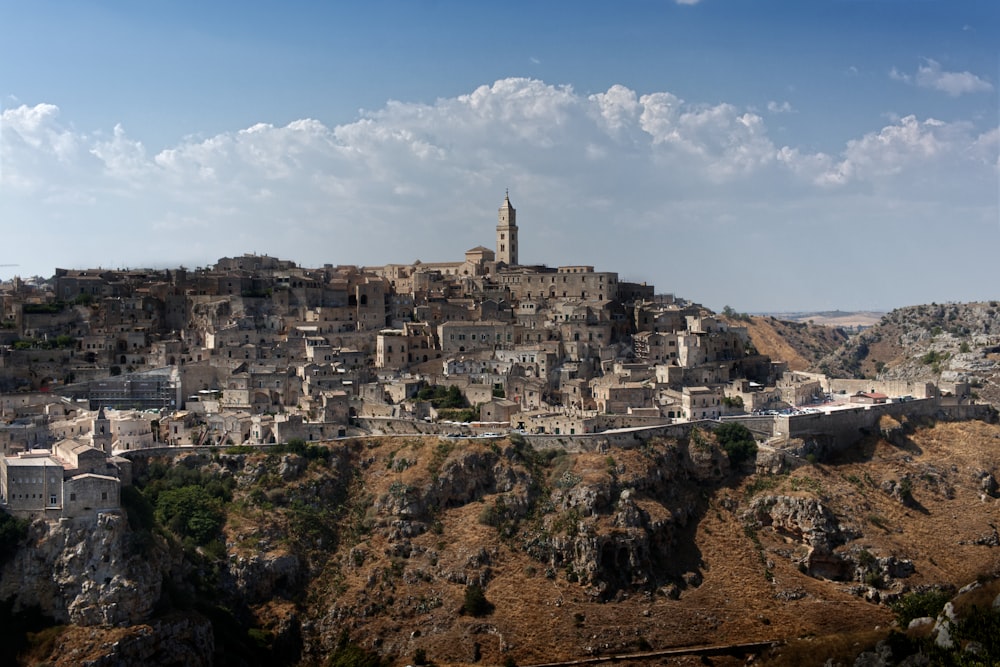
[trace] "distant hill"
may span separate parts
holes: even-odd
[[[885,313],[878,311],[848,311],[835,310],[831,311],[763,313],[760,316],[771,317],[781,320],[802,323],[809,323],[852,330],[860,329],[872,326],[881,320]]]
[[[878,377],[886,379],[925,379],[943,382],[968,381],[985,400],[996,403],[1000,398],[1000,307],[997,301],[986,302],[919,305],[896,309],[887,314],[872,327],[853,336],[816,365],[817,369],[842,377]]]
[[[776,360],[787,362],[792,370],[804,370],[827,373],[833,377],[912,380],[924,380],[937,383],[968,382],[979,398],[1000,405],[1000,301],[971,303],[927,304],[896,309],[888,313],[835,311],[783,313],[750,316],[732,313],[728,320],[733,326],[746,326],[756,349]]]

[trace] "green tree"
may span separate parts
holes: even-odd
[[[196,544],[203,545],[217,537],[224,522],[224,515],[220,501],[200,486],[185,486],[160,492],[156,502],[155,516],[158,521],[180,536],[192,539]]]
[[[741,424],[736,422],[727,422],[715,430],[716,438],[720,445],[727,453],[733,465],[738,465],[756,455],[757,445],[751,431]]]
[[[453,385],[448,388],[442,407],[447,408],[462,408],[468,405],[464,396],[458,386]]]
[[[68,348],[75,347],[77,341],[75,337],[68,335],[63,334],[56,337],[54,343],[56,347],[63,348]]]

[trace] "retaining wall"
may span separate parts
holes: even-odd
[[[928,398],[904,402],[872,405],[859,405],[853,408],[837,410],[829,413],[818,413],[783,416],[777,417],[775,422],[776,434],[791,439],[797,438],[806,439],[812,436],[824,435],[843,447],[851,446],[866,434],[877,430],[881,415],[888,415],[897,419],[901,417],[952,420],[981,419],[990,420],[995,412],[989,404],[958,404],[937,398]]]

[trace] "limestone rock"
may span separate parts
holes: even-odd
[[[58,649],[59,653],[81,652],[88,648],[104,654],[99,657],[86,659],[85,663],[89,667],[118,667],[122,665],[184,665],[188,667],[209,667],[214,664],[215,641],[211,624],[206,618],[192,614],[175,614],[130,629],[128,635],[113,643],[103,643],[98,646],[90,647],[76,645]]]
[[[744,520],[759,527],[769,526],[777,532],[795,539],[823,553],[829,553],[833,547],[843,542],[843,534],[835,517],[818,499],[806,497],[783,496],[762,496],[753,501],[744,516]]]
[[[237,596],[250,604],[267,601],[279,593],[286,592],[297,584],[303,575],[299,558],[290,553],[256,553],[249,556],[235,556],[230,559],[228,570],[233,591]]]
[[[40,520],[32,524],[29,536],[29,548],[21,549],[6,564],[0,577],[0,599],[15,598],[15,608],[37,605],[42,612],[60,621],[85,626],[99,625],[124,626],[143,622],[151,616],[155,604],[160,597],[163,578],[179,556],[170,553],[163,544],[156,544],[146,553],[136,553],[130,549],[126,518],[122,513],[99,513],[96,518],[65,519],[50,524]]]

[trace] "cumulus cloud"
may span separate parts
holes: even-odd
[[[991,92],[994,88],[991,83],[968,71],[958,72],[944,71],[936,60],[926,59],[924,64],[919,66],[917,72],[912,75],[904,73],[894,67],[889,72],[889,78],[921,87],[942,92],[954,97],[970,93]]]
[[[911,115],[895,120],[889,125],[848,142],[843,151],[835,156],[822,153],[804,153],[795,148],[783,147],[778,153],[778,161],[796,175],[820,187],[857,186],[895,192],[895,196],[904,197],[904,193],[919,194],[919,190],[928,187],[938,191],[953,187],[962,177],[956,175],[977,173],[981,176],[987,175],[979,168],[990,163],[991,147],[997,133],[994,129],[980,134],[969,124],[964,122],[948,123],[932,118],[921,120]],[[913,189],[906,186],[917,183],[921,184]]]
[[[819,152],[800,146],[776,144],[763,116],[729,103],[699,104],[665,91],[641,94],[621,84],[590,95],[534,79],[510,78],[425,105],[395,101],[339,126],[305,118],[280,126],[263,123],[207,137],[186,138],[153,155],[120,124],[108,131],[78,132],[51,103],[3,110],[1,185],[18,215],[69,235],[54,237],[44,261],[63,265],[107,265],[108,239],[130,263],[203,263],[234,252],[265,251],[308,264],[447,260],[478,244],[490,245],[499,202],[507,186],[525,224],[523,255],[528,262],[591,262],[615,270],[614,243],[593,243],[612,229],[633,252],[656,254],[660,238],[692,248],[705,247],[749,225],[758,233],[785,216],[823,217],[840,208],[829,197],[859,198],[878,191],[881,202],[906,202],[936,192],[944,202],[955,191],[971,202],[996,189],[998,131],[979,132],[970,124],[904,116],[844,143],[841,151]],[[771,114],[791,111],[789,103],[768,104]],[[148,229],[150,235],[122,235],[123,229]],[[645,239],[640,250],[624,239]]]
[[[771,113],[777,114],[780,113],[791,113],[795,110],[787,100],[780,103],[775,101],[769,101],[767,105],[767,110]]]

